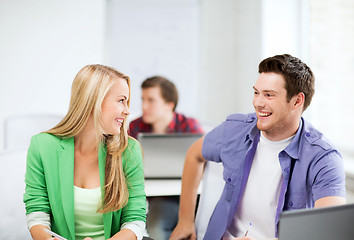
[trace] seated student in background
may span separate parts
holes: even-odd
[[[129,127],[129,134],[137,139],[138,132],[148,132],[160,134],[177,133],[203,133],[203,131],[199,124],[195,119],[186,117],[182,114],[175,112],[178,101],[178,93],[174,84],[165,78],[160,76],[155,76],[145,80],[142,84],[142,108],[143,116],[132,121]],[[168,239],[174,227],[176,226],[178,218],[179,196],[169,197],[154,197],[148,198],[149,202],[149,212],[147,216],[147,230],[152,238],[161,240]],[[165,161],[169,161],[167,157]]]
[[[27,168],[25,177],[26,187],[24,198],[29,228],[33,239],[52,239],[50,235],[44,231],[46,227],[68,239],[107,239],[132,240],[141,239],[145,227],[146,211],[146,199],[145,195],[141,148],[138,142],[127,135],[127,116],[129,115],[130,81],[129,77],[110,67],[101,65],[89,65],[82,68],[76,76],[72,85],[71,98],[68,112],[62,121],[55,127],[45,132],[32,137],[27,158]]]
[[[303,112],[310,104],[314,91],[314,75],[308,66],[299,59],[286,54],[268,58],[259,63],[259,71],[260,75],[254,86],[253,104],[256,112],[252,114],[236,114],[229,116],[227,120],[191,146],[187,154],[182,181],[182,189],[178,224],[171,236],[171,240],[188,238],[195,239],[196,235],[194,223],[194,216],[197,187],[201,178],[205,161],[209,160],[222,163],[224,168],[223,176],[225,185],[222,195],[210,219],[204,238],[208,240],[253,239],[276,238],[278,234],[279,213],[288,210],[345,204],[345,176],[342,159],[337,150],[327,141],[325,137],[308,122],[301,117]],[[251,222],[252,227],[245,238],[245,233]]]
[[[180,113],[175,112],[178,101],[178,93],[174,84],[166,78],[159,76],[155,76],[145,80],[141,85],[142,91],[142,110],[143,114],[142,116],[132,121],[129,126],[129,135],[135,138],[137,138],[138,133],[142,132],[147,133],[149,132],[158,134],[175,133],[203,133],[203,131],[197,120],[187,117]]]

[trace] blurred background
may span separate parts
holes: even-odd
[[[311,67],[316,77],[316,93],[310,106],[303,115],[340,149],[346,161],[346,169],[354,169],[354,150],[352,137],[354,132],[354,100],[352,93],[354,86],[354,1],[346,0],[163,0],[0,0],[0,149],[4,149],[4,122],[14,116],[43,114],[63,116],[66,112],[69,104],[71,84],[76,74],[84,65],[96,63],[110,65],[130,76],[132,81],[131,120],[141,114],[141,82],[148,77],[158,74],[166,77],[176,83],[180,96],[180,101],[177,110],[197,119],[205,126],[216,126],[230,114],[236,112],[252,112],[252,87],[258,76],[258,63],[264,58],[278,54],[288,53],[300,58]]]
[[[261,60],[274,55],[288,53],[301,59],[310,66],[316,76],[316,93],[309,108],[304,112],[304,117],[327,136],[342,153],[346,172],[347,202],[354,203],[354,100],[353,94],[354,84],[354,1],[349,0],[56,0],[0,0],[0,156],[1,160],[0,177],[0,192],[5,192],[6,197],[0,202],[0,239],[30,239],[26,224],[22,199],[27,145],[31,135],[53,127],[66,113],[69,105],[71,84],[76,74],[83,66],[96,63],[109,65],[130,76],[132,84],[130,121],[141,115],[141,84],[145,79],[154,75],[162,75],[174,82],[179,92],[177,111],[199,120],[206,131],[221,123],[229,114],[237,112],[252,112],[253,85],[258,77],[258,65]]]

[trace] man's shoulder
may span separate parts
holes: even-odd
[[[148,132],[148,130],[150,127],[150,126],[144,123],[142,117],[138,117],[130,122],[129,126],[129,130],[128,131],[129,135],[135,138],[137,138],[138,133],[143,132]]]
[[[141,123],[143,123],[142,117],[137,117],[139,118],[136,118],[130,122],[130,125],[135,125]]]
[[[255,113],[251,113],[247,114],[235,113],[237,114],[232,114],[228,116],[224,122],[223,122],[218,126],[212,130],[216,135],[220,135],[225,140],[223,141],[230,142],[236,141],[239,139],[244,139],[244,137],[249,135],[251,134],[255,134],[255,131],[258,131],[257,126],[256,128],[257,118]]]
[[[182,124],[195,125],[199,125],[199,124],[198,120],[192,117],[188,117],[185,115],[184,114],[175,112],[175,122],[178,124]]]
[[[245,123],[247,124],[252,123],[256,121],[257,117],[255,113],[241,114],[243,113],[237,113],[229,115],[226,119],[227,122],[236,122]]]
[[[197,121],[196,119],[192,117],[188,117],[185,115],[181,113],[175,112],[176,120],[180,122],[193,121]]]
[[[309,122],[304,119],[303,120],[303,125],[304,123],[302,136],[306,141],[306,142],[312,145],[313,146],[318,146],[325,150],[335,149],[335,148],[331,142],[327,139],[323,133],[318,130]]]

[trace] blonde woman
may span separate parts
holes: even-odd
[[[98,65],[89,65],[82,68],[76,76],[72,85],[71,99],[68,113],[58,125],[44,133],[33,136],[28,152],[26,174],[25,178],[26,186],[24,197],[29,228],[33,239],[54,239],[44,229],[48,228],[67,239],[110,239],[129,240],[142,239],[146,216],[145,211],[146,204],[141,149],[139,143],[128,137],[126,124],[129,113],[130,85],[129,77],[108,66]]]

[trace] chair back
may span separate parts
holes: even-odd
[[[10,150],[0,151],[0,192],[2,197],[0,199],[0,239],[12,240],[23,239],[32,239],[29,232],[27,225],[25,206],[23,202],[23,196],[25,189],[25,181],[26,161],[27,149],[18,149],[16,150]]]
[[[30,140],[32,136],[41,132],[48,130],[53,127],[61,121],[63,117],[58,115],[24,115],[20,116],[13,116],[6,119],[5,122],[4,137],[5,135],[4,144],[4,149],[11,149],[26,148],[29,146]]]
[[[223,168],[222,163],[216,163],[211,161],[207,161],[204,171],[202,182],[203,183],[202,188],[202,192],[200,198],[195,222],[197,238],[199,240],[203,239],[211,216],[217,203],[221,196],[225,183],[223,179]]]

